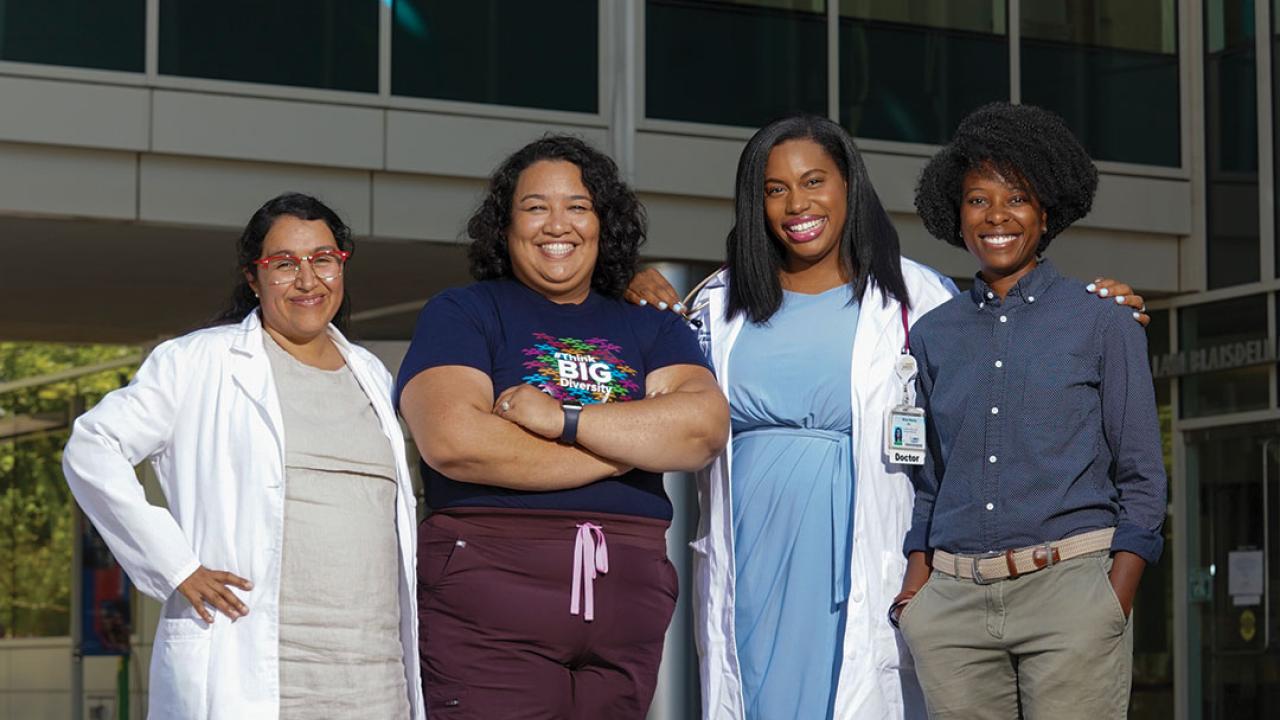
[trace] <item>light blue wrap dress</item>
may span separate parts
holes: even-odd
[[[781,309],[764,325],[745,323],[730,353],[728,386],[732,421],[732,496],[736,574],[735,625],[747,719],[831,718],[839,673],[848,590],[854,485],[851,396],[851,355],[859,308],[846,285],[815,295],[785,292]]]

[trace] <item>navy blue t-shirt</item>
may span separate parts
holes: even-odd
[[[708,367],[692,330],[674,313],[632,305],[593,293],[581,304],[555,304],[513,279],[482,282],[444,291],[431,300],[420,313],[410,346],[400,368],[394,395],[398,403],[402,390],[418,373],[437,366],[457,365],[475,368],[487,374],[493,382],[494,396],[519,383],[531,384],[562,402],[572,398],[584,405],[607,402],[627,402],[645,398],[645,375],[664,367],[683,363]],[[427,506],[435,510],[454,507],[492,507],[609,512],[670,520],[673,512],[659,473],[636,470],[579,488],[544,492],[515,490],[452,480],[423,462],[422,467]]]

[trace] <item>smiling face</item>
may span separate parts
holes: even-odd
[[[839,267],[839,246],[847,214],[847,183],[835,162],[823,147],[811,139],[794,139],[779,143],[770,152],[766,165],[764,186],[766,219],[772,235],[781,242],[785,252],[787,269],[793,272],[828,264],[837,271]]]
[[[979,261],[982,278],[1002,297],[1022,277],[1036,266],[1037,249],[1048,219],[1037,198],[1019,181],[1011,181],[989,166],[984,166],[969,171],[963,179],[960,212],[961,233],[966,247]]]
[[[260,299],[263,323],[269,332],[283,337],[294,345],[303,345],[323,335],[340,307],[344,292],[344,279],[341,274],[326,282],[318,278],[309,263],[303,261],[294,281],[276,285],[266,280],[267,270],[254,265],[249,272],[249,284]],[[324,220],[304,220],[288,215],[283,215],[276,219],[264,240],[260,258],[287,255],[300,258],[322,250],[338,250],[338,244]]]
[[[579,167],[571,162],[543,160],[533,163],[521,173],[513,194],[511,220],[507,231],[508,249],[513,273],[518,280],[548,299],[558,303],[579,303],[587,298],[599,250],[600,222],[589,191],[584,185]]]

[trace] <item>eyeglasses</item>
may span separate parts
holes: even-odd
[[[251,261],[251,265],[256,265],[264,269],[265,280],[272,285],[282,285],[295,283],[303,263],[308,263],[316,277],[327,283],[342,275],[344,266],[351,253],[343,250],[321,250],[307,256],[299,257],[287,254],[276,255]]]

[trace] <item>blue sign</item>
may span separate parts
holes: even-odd
[[[111,554],[105,542],[92,524],[86,520],[81,525],[81,623],[82,630],[81,651],[84,656],[113,656],[129,654],[132,624],[130,583],[127,576]]]

